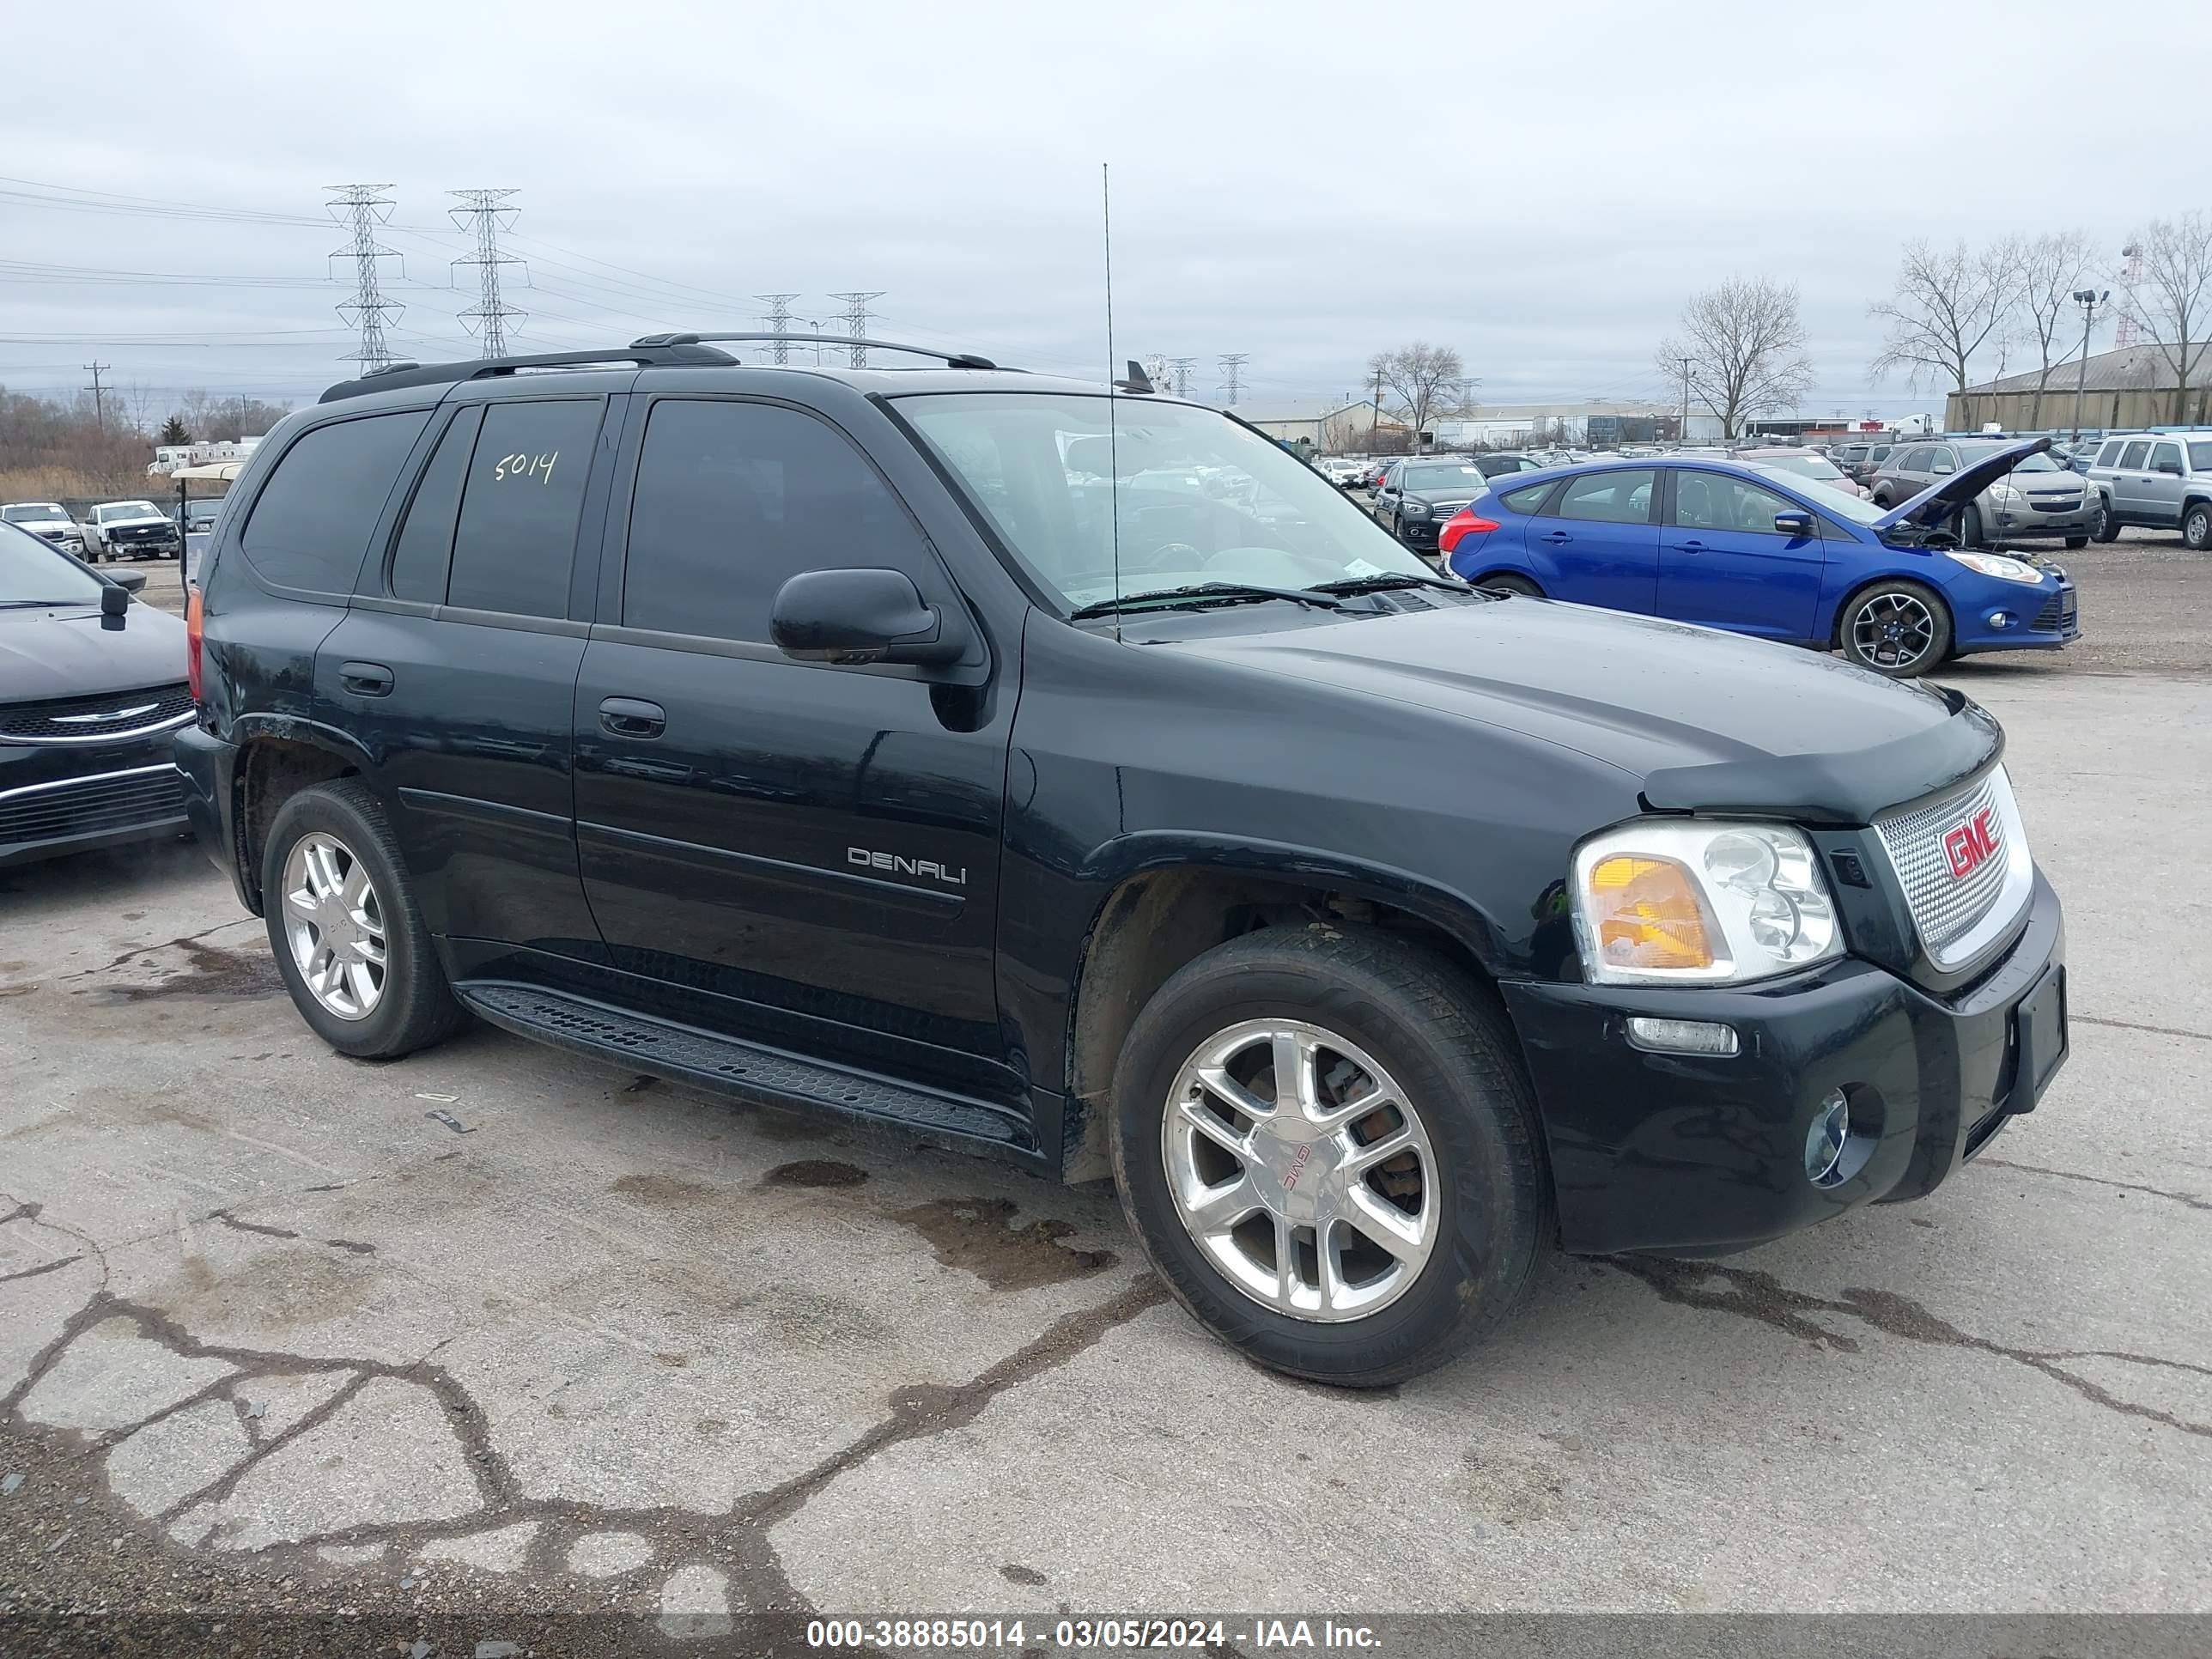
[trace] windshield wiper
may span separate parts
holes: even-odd
[[[96,599],[87,600],[76,600],[58,599],[19,599],[0,600],[0,610],[22,608],[57,608],[80,605],[96,604]]]
[[[1082,619],[1111,614],[1142,605],[1194,605],[1208,602],[1273,599],[1286,600],[1317,608],[1334,611],[1346,608],[1331,592],[1313,589],[1283,587],[1239,582],[1208,582],[1117,596],[1081,606],[1071,612],[1071,619]]]
[[[1409,573],[1384,573],[1373,575],[1340,580],[1316,585],[1315,591],[1334,595],[1349,596],[1417,586],[1425,586],[1468,595],[1473,591],[1468,584],[1435,576]]]

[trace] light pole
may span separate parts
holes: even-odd
[[[2081,360],[2077,371],[2077,386],[2072,441],[2079,443],[2082,401],[2086,383],[2086,370],[2094,314],[2096,307],[2109,300],[2109,290],[2100,291],[2085,288],[2073,292],[2072,298],[2084,311],[2084,325]]]

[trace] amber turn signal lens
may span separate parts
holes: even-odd
[[[1711,967],[1715,959],[1711,941],[1718,931],[1689,871],[1674,860],[1616,855],[1604,859],[1590,872],[1589,887],[1600,950],[1607,963],[1619,967],[1666,969],[1693,969]]]

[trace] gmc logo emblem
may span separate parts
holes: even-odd
[[[1996,834],[1991,810],[1984,809],[1970,820],[1948,831],[1942,841],[1950,872],[1954,879],[1964,879],[1996,851]]]

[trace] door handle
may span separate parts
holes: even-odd
[[[1544,535],[1540,539],[1548,544],[1557,545],[1573,539],[1568,532],[1555,531]]]
[[[643,738],[657,738],[665,732],[666,721],[665,711],[660,705],[648,701],[611,696],[603,700],[599,706],[600,722],[604,729],[612,735]]]
[[[1699,540],[1694,539],[1677,543],[1673,544],[1675,550],[1694,553],[1706,550],[1707,544]]]
[[[387,665],[361,661],[346,661],[339,665],[339,678],[343,689],[355,695],[368,697],[381,697],[390,694],[395,684],[393,672]]]

